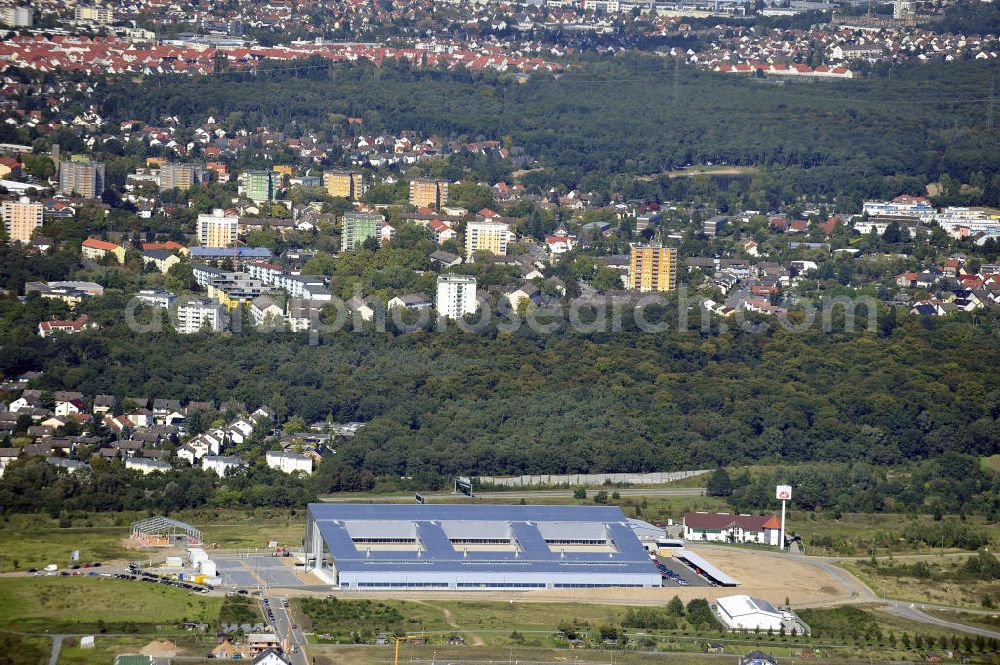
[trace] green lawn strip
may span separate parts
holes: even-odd
[[[0,624],[11,630],[27,632],[91,632],[154,632],[161,627],[172,630],[185,621],[215,624],[222,602],[221,598],[211,597],[164,585],[106,578],[74,577],[26,577],[0,579]]]

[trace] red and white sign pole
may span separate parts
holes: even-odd
[[[779,550],[784,550],[785,542],[785,533],[786,507],[787,501],[791,499],[792,495],[792,489],[790,485],[780,485],[776,487],[776,498],[781,501],[782,506],[781,519],[781,525],[779,545]]]

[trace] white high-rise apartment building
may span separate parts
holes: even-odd
[[[475,313],[477,308],[476,289],[476,279],[472,275],[442,274],[437,277],[436,310],[439,315],[446,318],[457,319],[467,314]]]
[[[234,247],[237,240],[239,218],[235,216],[227,216],[222,209],[216,209],[210,214],[199,214],[197,222],[197,232],[199,245],[203,247]]]
[[[215,332],[222,329],[224,322],[224,308],[220,303],[204,300],[191,300],[179,304],[177,308],[177,331],[182,334],[191,334],[199,332],[205,328]]]
[[[488,252],[498,256],[506,256],[507,246],[510,235],[509,225],[503,222],[489,221],[471,221],[466,225],[465,240],[466,260],[471,259],[476,251]]]

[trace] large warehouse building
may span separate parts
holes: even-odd
[[[357,590],[394,588],[471,590],[606,587],[659,587],[662,577],[619,507],[405,504],[309,504],[306,531],[306,566],[337,587]]]

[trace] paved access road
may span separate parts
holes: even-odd
[[[51,651],[49,662],[49,665],[57,665],[63,641],[66,636],[61,634],[51,636],[53,641]]]
[[[307,639],[300,629],[295,627],[289,610],[283,607],[283,596],[279,594],[267,595],[270,608],[274,616],[274,621],[270,623],[272,629],[285,649],[285,657],[293,665],[309,665],[309,661],[304,649],[307,644]],[[266,617],[266,610],[262,602],[262,610]]]
[[[862,581],[847,570],[836,565],[837,561],[850,560],[854,557],[818,557],[772,551],[757,551],[760,555],[782,558],[790,558],[819,568],[837,580],[850,594],[850,600],[840,601],[834,604],[857,603],[871,603],[880,605],[882,610],[914,621],[983,637],[1000,639],[1000,632],[951,621],[928,614],[924,610],[962,611],[977,614],[987,614],[991,612],[973,609],[967,610],[944,606],[883,599]],[[709,550],[714,546],[701,546]]]
[[[949,621],[926,613],[921,609],[928,609],[934,607],[903,601],[889,601],[883,609],[888,612],[911,620],[934,625],[939,627],[984,637],[1000,639],[1000,632]]]
[[[471,499],[461,494],[447,493],[426,493],[422,495],[426,502],[464,500],[470,501],[481,500],[488,503],[492,500],[550,498],[555,497],[572,498],[573,490],[537,490],[484,492]],[[706,494],[704,488],[598,488],[587,488],[588,496],[592,496],[596,492],[603,490],[609,493],[616,492],[622,497],[698,496]],[[332,503],[385,502],[414,501],[414,494],[397,495],[341,496],[321,497],[319,501]]]

